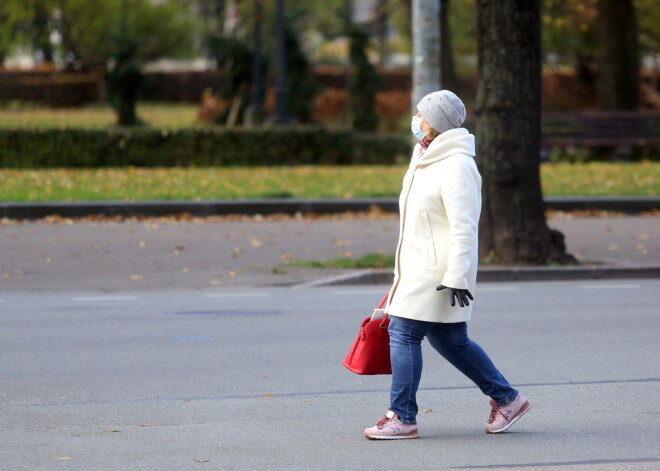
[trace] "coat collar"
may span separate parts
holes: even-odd
[[[462,128],[457,128],[442,133],[426,146],[420,142],[414,148],[413,159],[415,166],[425,166],[444,159],[455,154],[462,154],[475,157],[475,136],[469,133],[468,129]]]

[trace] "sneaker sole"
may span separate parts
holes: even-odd
[[[501,433],[507,430],[520,418],[531,409],[531,404],[528,400],[526,402],[516,416],[504,427],[500,429],[496,430],[490,431],[486,429],[486,433],[494,434]]]
[[[390,440],[411,439],[415,439],[419,437],[418,431],[413,433],[406,434],[391,436],[383,436],[369,435],[365,434],[364,436],[368,439],[373,440]]]

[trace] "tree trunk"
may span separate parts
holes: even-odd
[[[389,16],[387,9],[387,0],[379,0],[377,4],[374,25],[378,43],[379,61],[379,66],[388,66],[388,38]]]
[[[34,7],[34,17],[32,22],[33,32],[33,45],[36,50],[41,50],[43,62],[49,63],[53,63],[53,50],[50,39],[49,20],[49,13],[44,2],[37,2]]]
[[[477,0],[479,77],[476,108],[477,120],[477,159],[483,178],[483,204],[480,228],[480,255],[507,264],[538,264],[575,262],[574,258],[566,254],[562,233],[547,228],[540,179],[540,93],[541,89],[540,60],[540,0]]]
[[[405,20],[406,29],[408,36],[412,39],[412,0],[402,0],[403,8],[404,8]]]
[[[639,70],[637,28],[634,5],[632,0],[599,0],[597,5],[598,13],[596,24],[596,36],[598,45],[597,60],[597,68],[596,95],[599,108],[606,110],[633,110],[638,108],[638,80]]]
[[[440,89],[440,27],[439,23],[440,15],[440,0],[412,0],[412,29],[413,51],[413,78],[412,107],[414,111],[418,102],[427,94]]]
[[[440,23],[441,62],[441,82],[442,88],[457,92],[457,81],[451,39],[451,33],[449,29],[449,8],[450,0],[441,0]]]

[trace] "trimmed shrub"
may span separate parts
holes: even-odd
[[[0,167],[11,168],[81,168],[134,166],[139,167],[205,166],[310,165],[392,164],[406,162],[411,152],[410,140],[400,136],[385,136],[347,131],[333,131],[318,127],[285,127],[258,129],[230,129],[208,128],[177,130],[165,130],[149,128],[98,130],[64,129],[31,130],[25,129],[12,130],[0,129]]]

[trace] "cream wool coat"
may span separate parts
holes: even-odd
[[[420,144],[415,145],[409,169],[404,177],[402,190],[399,201],[400,211],[400,234],[395,257],[394,282],[389,295],[386,312],[394,316],[432,322],[454,323],[468,321],[471,317],[473,303],[464,307],[450,305],[448,290],[436,291],[439,284],[454,288],[468,289],[474,296],[478,261],[478,224],[481,207],[481,178],[475,162],[475,137],[463,128],[457,128],[445,132],[435,138],[423,154]]]

